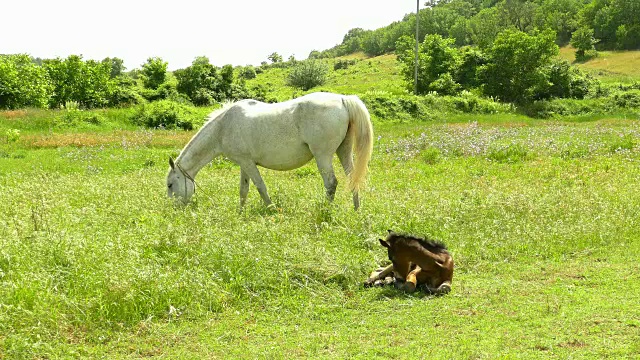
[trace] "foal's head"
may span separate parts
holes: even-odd
[[[173,158],[169,158],[169,162],[170,168],[167,177],[167,193],[170,198],[178,198],[187,203],[195,191],[195,184],[192,177],[185,172],[178,163],[174,163]]]

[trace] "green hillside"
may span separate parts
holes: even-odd
[[[246,81],[249,87],[261,85],[270,90],[270,95],[279,101],[286,100],[304,93],[320,91],[320,90],[348,94],[363,94],[368,92],[383,91],[396,95],[407,94],[410,89],[400,75],[400,66],[393,53],[369,58],[362,52],[336,58],[321,60],[328,63],[332,69],[336,61],[343,59],[355,60],[357,63],[345,69],[330,71],[326,84],[304,92],[286,85],[286,78],[290,71],[290,68],[268,68],[254,79]],[[598,56],[585,62],[575,62],[575,49],[568,47],[562,47],[560,51],[559,57],[572,63],[604,83],[612,83],[616,82],[631,83],[640,81],[640,51],[606,51],[598,52]]]

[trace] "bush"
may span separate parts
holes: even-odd
[[[202,121],[191,107],[180,103],[168,100],[161,100],[156,102],[140,105],[134,113],[132,121],[136,124],[152,128],[158,128],[171,129],[178,128],[186,130],[191,130]]]
[[[588,95],[598,81],[585,74],[577,68],[572,66],[565,60],[555,60],[549,68],[549,80],[551,84],[547,94],[538,94],[542,98],[572,98],[581,99]]]
[[[640,90],[634,90],[630,90],[625,92],[620,92],[613,94],[612,99],[614,104],[620,108],[631,109],[640,109]]]
[[[531,117],[538,118],[549,118],[557,116],[568,116],[587,115],[605,112],[607,110],[606,105],[606,101],[603,99],[590,99],[586,100],[566,99],[554,99],[552,100],[546,100],[536,101],[530,104],[523,105],[520,109],[523,113]]]
[[[527,150],[523,145],[516,143],[511,144],[501,145],[493,145],[489,148],[487,156],[488,160],[495,161],[501,163],[515,163],[530,159],[532,157]]]
[[[242,78],[247,79],[247,80],[256,78],[257,74],[256,68],[254,66],[248,65],[249,66],[242,67],[239,72],[239,76]],[[262,69],[260,69],[260,72],[262,72]]]
[[[306,60],[298,63],[292,70],[287,79],[287,84],[294,87],[299,88],[305,91],[317,86],[319,86],[325,83],[328,71],[328,67],[324,62],[317,60]]]
[[[457,83],[456,83],[451,74],[447,72],[442,74],[434,81],[430,84],[429,89],[438,93],[442,95],[454,95],[460,90],[461,86]]]
[[[61,116],[56,119],[56,125],[64,127],[76,127],[85,124],[99,125],[103,123],[106,119],[102,115],[93,111],[80,110],[73,108],[61,111]]]
[[[353,59],[349,60],[344,59],[340,59],[335,62],[333,68],[335,69],[333,70],[347,69],[349,66],[354,65],[357,63],[357,60]]]

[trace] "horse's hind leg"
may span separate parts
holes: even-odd
[[[249,189],[249,183],[250,179],[248,175],[246,174],[244,170],[241,169],[240,184],[240,207],[244,206],[246,201]]]
[[[240,163],[241,169],[241,180],[243,176],[242,174],[246,174],[253,182],[257,189],[266,206],[270,206],[272,203],[267,191],[266,186],[261,176],[255,163],[249,161]],[[241,202],[242,200],[242,194],[243,188],[241,183]],[[246,186],[248,187],[248,183]]]
[[[348,179],[354,167],[353,161],[352,152],[353,137],[347,135],[341,144],[338,148],[336,152],[346,175]],[[353,191],[353,197],[354,209],[358,210],[360,204],[359,201],[359,196],[357,191]]]
[[[333,154],[326,156],[317,156],[315,157],[317,165],[323,179],[327,197],[328,197],[329,201],[333,201],[335,194],[337,186],[337,180],[334,171],[332,161]]]

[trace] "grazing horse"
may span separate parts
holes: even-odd
[[[168,197],[178,197],[187,203],[195,191],[195,177],[204,166],[218,156],[223,155],[240,166],[240,207],[244,206],[248,192],[250,179],[254,184],[266,206],[272,203],[257,166],[283,171],[299,168],[314,158],[323,180],[328,200],[333,201],[337,185],[332,162],[333,154],[336,153],[349,180],[355,210],[359,207],[358,192],[365,179],[373,145],[373,131],[368,110],[358,97],[328,93],[313,93],[286,102],[269,104],[253,100],[242,100],[211,113],[209,119],[184,148],[176,160],[169,159],[170,170],[166,178]],[[355,164],[351,157],[355,151]]]
[[[389,230],[386,240],[379,239],[380,244],[388,250],[388,257],[393,263],[382,270],[373,272],[364,286],[370,286],[384,279],[393,272],[404,284],[402,285],[406,291],[413,292],[418,285],[424,284],[430,292],[438,295],[450,292],[454,266],[453,260],[443,243],[416,237],[411,235],[401,234]]]

